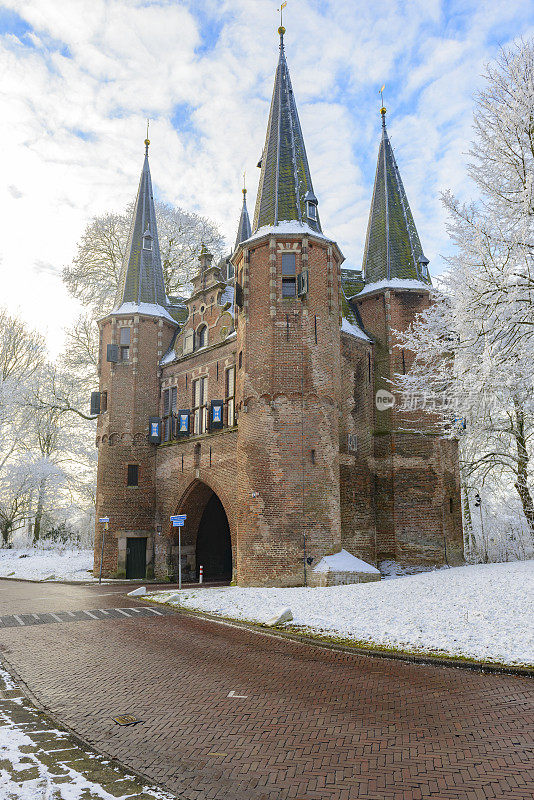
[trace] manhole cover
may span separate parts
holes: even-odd
[[[142,720],[138,718],[133,715],[123,715],[112,718],[118,725],[125,726],[136,724],[142,722]]]

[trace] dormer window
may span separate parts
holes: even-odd
[[[316,197],[311,190],[306,193],[306,194],[304,199],[306,203],[306,212],[307,218],[315,222],[317,219],[317,206],[318,202]]]
[[[146,250],[152,250],[152,236],[151,236],[149,227],[148,225],[143,235],[143,249]]]

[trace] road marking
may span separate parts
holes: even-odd
[[[100,619],[89,611],[85,610],[83,613],[93,619],[99,620],[97,619]]]
[[[75,617],[76,616],[75,612],[71,611],[66,611],[68,612],[64,612],[66,613],[72,617]]]
[[[57,621],[59,622],[63,622],[63,621],[57,614],[50,612],[49,612],[52,617]]]
[[[100,608],[101,613],[107,616],[110,613],[107,610],[101,609]]]
[[[228,698],[243,699],[247,699],[248,697],[249,696],[234,694],[236,693],[232,690],[227,696]]]
[[[19,622],[20,626],[24,626],[25,624],[24,620],[19,616],[15,614],[14,616],[13,614],[14,619],[15,619]]]
[[[36,620],[40,620],[40,618],[38,614],[34,613],[32,613],[32,615]]]
[[[125,611],[121,609],[115,608],[114,610],[120,613],[129,618],[130,618],[130,615],[125,612]]]
[[[159,611],[149,607],[142,607],[144,608],[147,610],[148,610],[157,615],[161,616],[163,615],[162,612]]]

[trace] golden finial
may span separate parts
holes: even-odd
[[[144,142],[145,146],[145,152],[147,156],[148,154],[148,148],[150,144],[150,141],[148,137],[149,127],[149,119],[147,119],[146,138]]]
[[[246,170],[244,170],[243,175],[243,190],[242,188],[243,195],[246,195],[247,191],[246,186]]]

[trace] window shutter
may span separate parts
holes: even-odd
[[[177,435],[189,435],[190,431],[190,413],[189,409],[180,409],[178,413],[178,424]]]
[[[211,402],[210,425],[210,429],[214,430],[219,429],[223,427],[223,412],[224,402],[221,400],[213,400]]]
[[[100,415],[100,408],[101,392],[91,392],[90,411],[91,416]]]
[[[155,444],[159,444],[161,441],[161,419],[158,417],[149,417],[149,439],[150,443]]]
[[[299,297],[308,294],[308,272],[309,271],[305,270],[297,276],[297,293]]]
[[[107,362],[117,363],[119,359],[119,354],[118,345],[114,344],[107,344]]]

